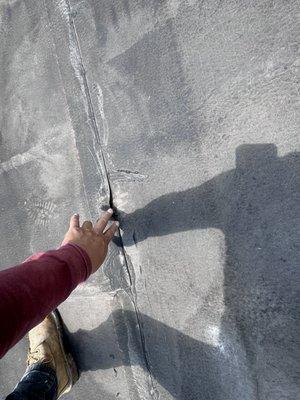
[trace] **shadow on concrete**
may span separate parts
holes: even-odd
[[[218,362],[220,355],[219,349],[200,342],[154,319],[142,314],[140,316],[145,334],[146,347],[151,354],[148,359],[149,365],[145,364],[141,349],[138,342],[140,338],[136,330],[136,336],[135,351],[140,350],[140,354],[134,357],[135,362],[145,369],[149,368],[153,377],[176,399],[218,399],[222,392],[216,381]],[[128,355],[128,331],[124,325],[124,321],[132,327],[136,326],[136,314],[132,311],[115,311],[109,316],[108,320],[92,331],[80,330],[70,336],[71,345],[75,352],[81,372],[91,370],[114,368],[117,374],[116,368],[125,365],[129,366],[133,365],[133,358]],[[116,339],[112,336],[111,325],[116,326],[122,356],[121,360],[117,355],[108,352],[110,342]],[[180,359],[180,368],[176,361]]]
[[[279,158],[274,144],[242,145],[236,149],[236,168],[219,175],[198,187],[181,192],[167,194],[151,202],[145,207],[129,215],[123,214],[119,215],[125,234],[124,241],[125,246],[134,245],[152,236],[160,236],[174,232],[210,228],[218,228],[224,232],[226,243],[226,264],[224,268],[224,293],[225,309],[219,336],[221,342],[234,344],[223,363],[220,349],[202,343],[145,315],[141,315],[145,336],[146,348],[150,356],[150,370],[157,381],[176,399],[221,399],[222,392],[218,386],[226,375],[230,386],[235,385],[234,381],[237,377],[230,370],[231,358],[240,359],[240,373],[246,375],[244,399],[255,398],[278,398],[278,391],[283,390],[287,400],[296,394],[296,365],[295,346],[298,341],[296,326],[297,313],[296,306],[299,258],[296,219],[299,207],[299,153],[291,153]],[[79,330],[72,338],[73,345],[78,349],[79,361],[83,370],[117,367],[114,358],[105,352],[105,341],[110,335],[105,323],[98,328],[89,332]],[[112,319],[120,319],[115,314]],[[123,364],[130,362],[124,358]]]

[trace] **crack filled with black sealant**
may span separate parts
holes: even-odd
[[[109,193],[108,196],[109,207],[113,209],[117,220],[118,214],[117,209],[114,205],[113,200],[113,195],[111,185],[109,179],[109,174],[103,150],[101,138],[98,127],[92,102],[91,95],[86,75],[86,70],[84,65],[78,37],[74,20],[74,16],[77,16],[73,12],[69,0],[65,0],[68,10],[68,19],[70,27],[73,32],[77,54],[80,64],[80,71],[84,88],[84,93],[87,103],[88,116],[92,122],[92,126],[96,142],[99,148],[104,169],[106,182]],[[119,234],[122,252],[123,254],[125,265],[129,279],[130,286],[129,290],[130,290],[129,296],[133,305],[136,316],[144,361],[150,380],[152,392],[150,395],[154,394],[157,399],[156,391],[151,371],[148,353],[146,347],[146,343],[145,336],[143,331],[140,313],[138,309],[135,289],[123,242],[119,229]],[[125,172],[135,174],[138,172],[127,171]]]

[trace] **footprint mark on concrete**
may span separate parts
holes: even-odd
[[[52,201],[48,200],[44,200],[37,197],[33,197],[25,201],[24,205],[28,215],[30,219],[34,224],[42,226],[45,226],[53,215],[57,207]]]

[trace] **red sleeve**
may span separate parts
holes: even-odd
[[[86,252],[77,245],[69,243],[56,250],[52,250],[44,253],[39,253],[32,256],[19,265],[0,271],[0,358],[28,332],[33,327],[43,320],[46,316],[68,297],[78,284],[86,280],[91,273],[92,268],[90,259]]]

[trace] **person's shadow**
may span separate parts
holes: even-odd
[[[297,292],[299,284],[299,256],[297,234],[297,216],[299,219],[299,153],[290,153],[278,158],[276,146],[272,144],[242,145],[236,149],[236,168],[219,175],[200,186],[184,191],[164,195],[131,214],[118,213],[124,233],[123,241],[127,247],[152,236],[160,236],[174,232],[210,228],[219,228],[224,232],[226,243],[226,264],[224,268],[224,296],[225,308],[219,337],[225,343],[231,343],[224,356],[220,349],[200,342],[145,315],[140,315],[145,338],[144,350],[148,359],[145,368],[149,368],[152,375],[175,399],[255,399],[289,399],[296,398],[296,373],[298,364],[296,358],[297,328]],[[116,367],[120,362],[105,353],[103,342],[110,337],[111,322],[108,321],[90,332],[80,330],[72,336],[71,340],[77,351],[82,370]],[[134,313],[122,311],[111,314],[111,320],[134,319]],[[129,365],[129,357],[124,356],[121,363]],[[118,333],[120,338],[126,332],[125,328]],[[230,368],[238,365],[239,373]]]

